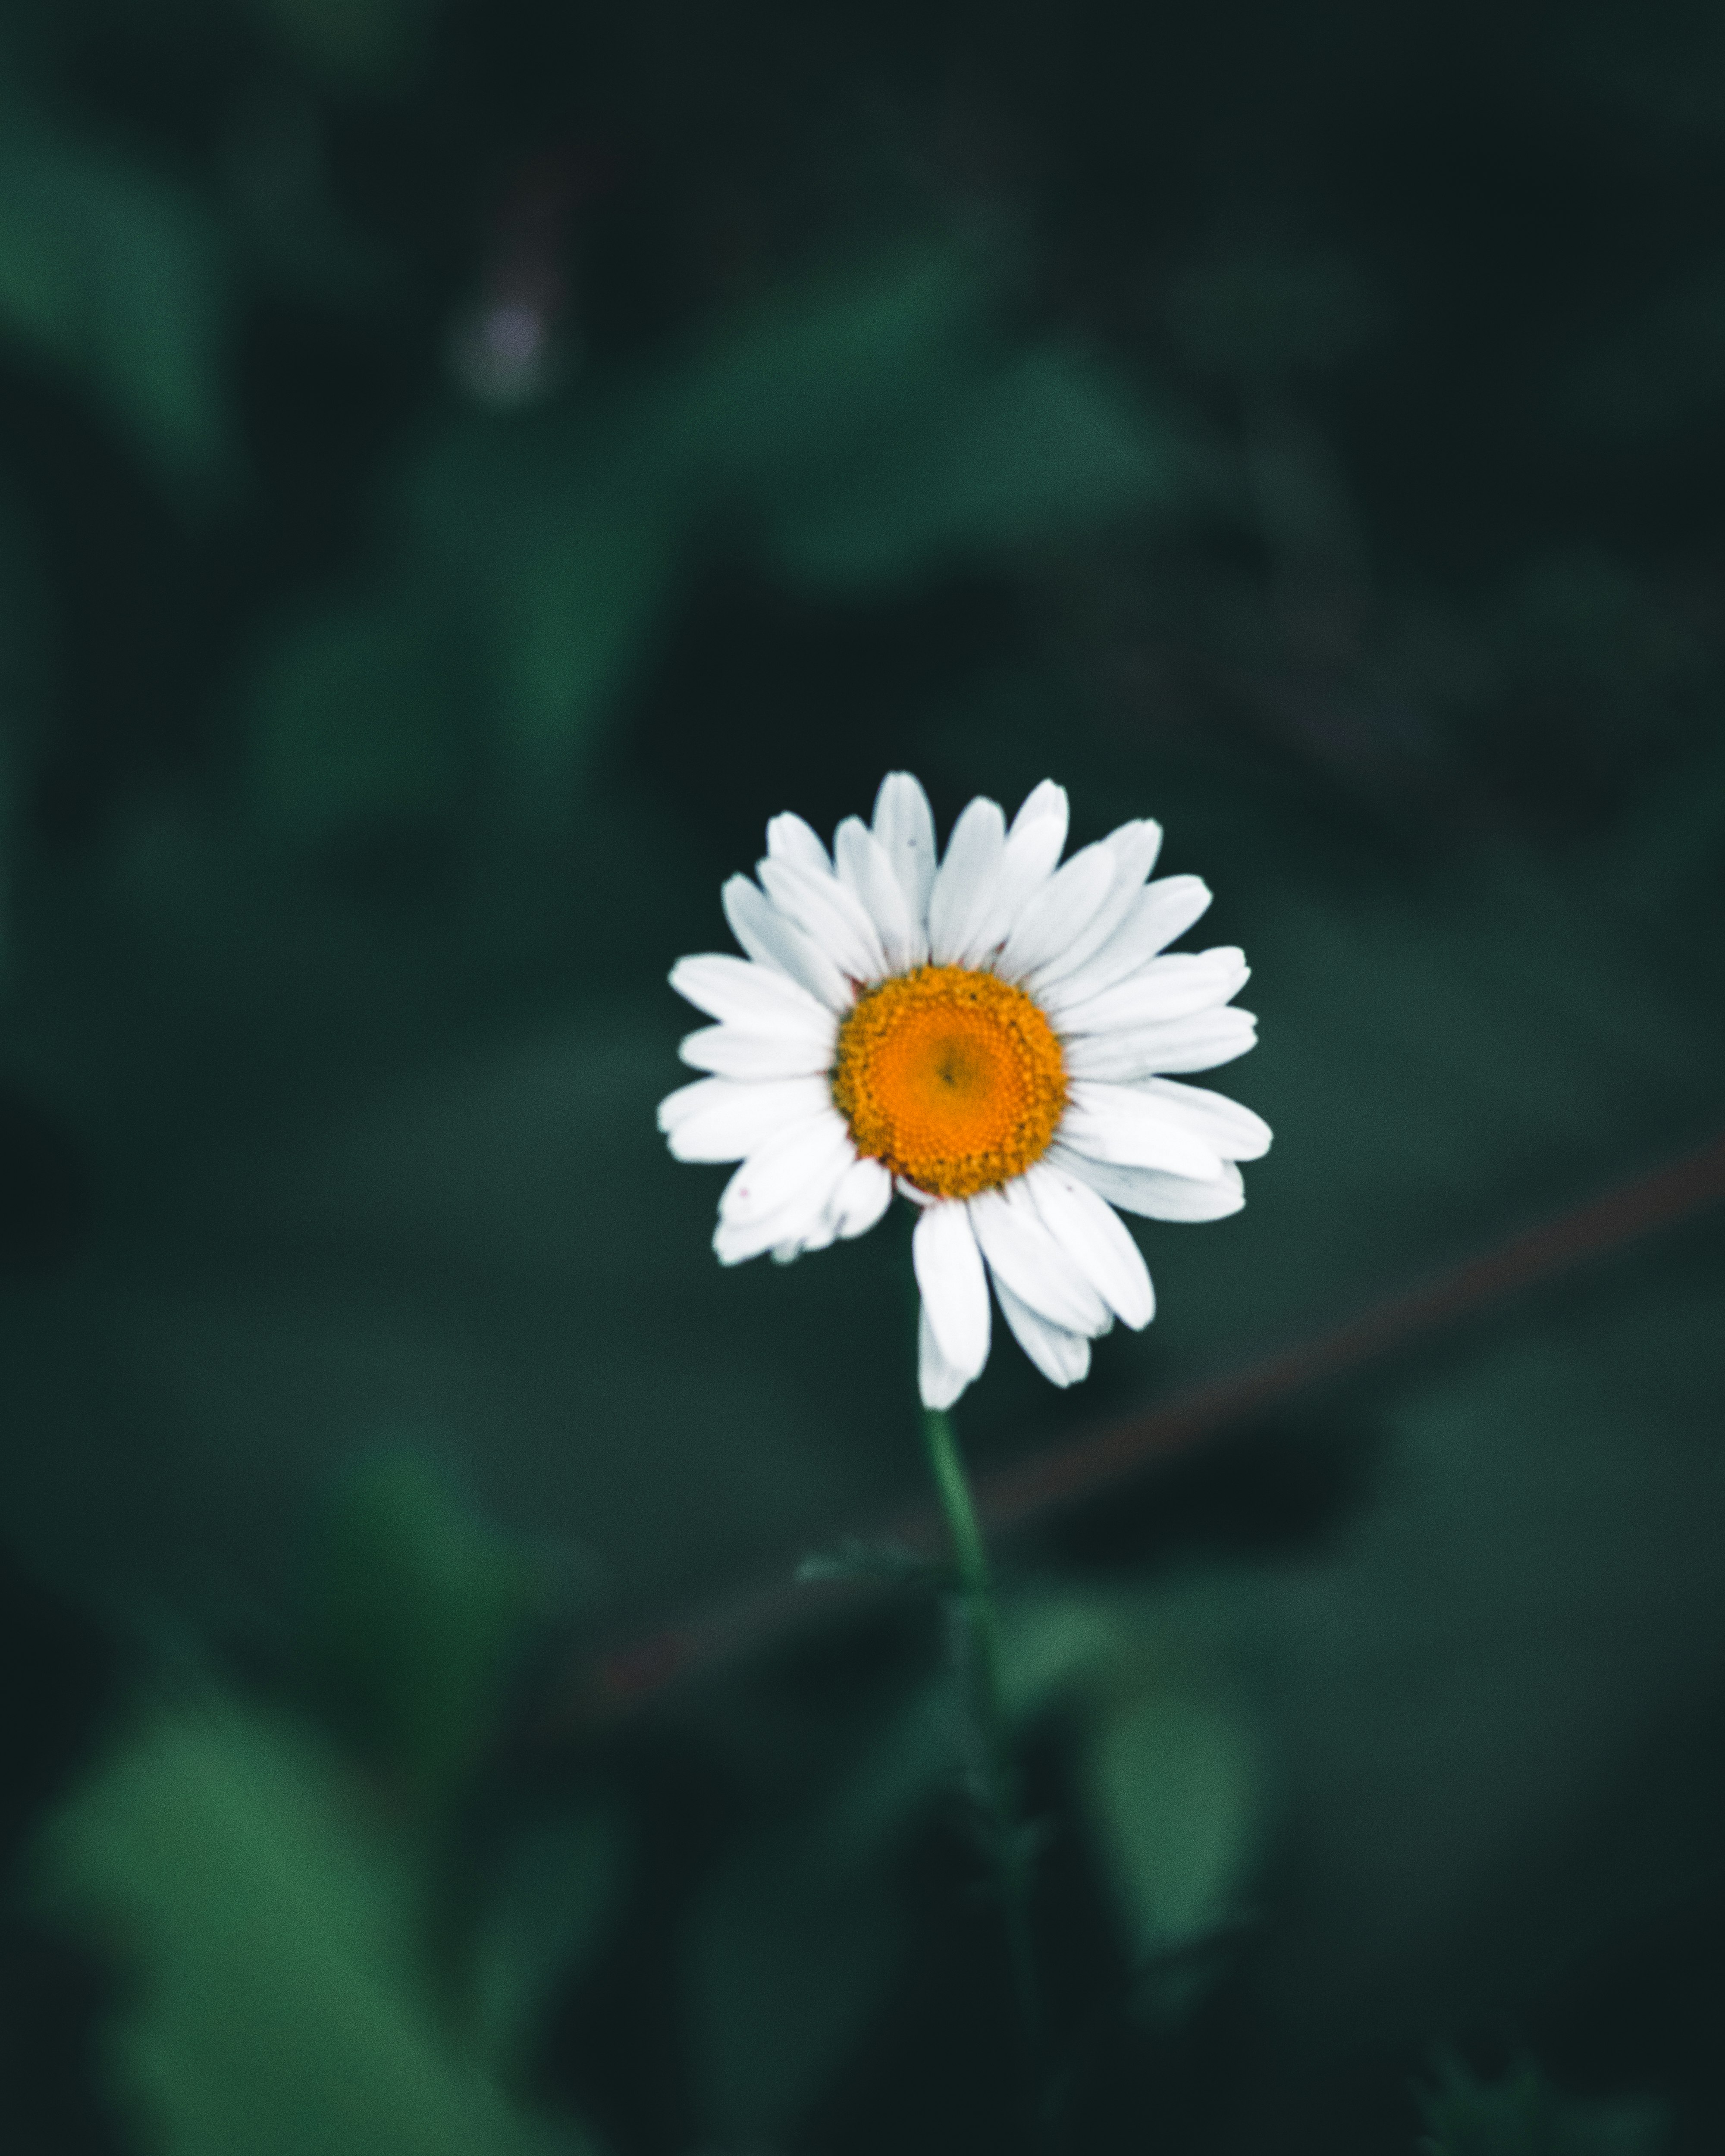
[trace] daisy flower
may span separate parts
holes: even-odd
[[[725,1265],[770,1253],[781,1262],[865,1232],[880,1220],[896,1189],[920,1209],[911,1248],[921,1298],[920,1383],[925,1406],[945,1409],[984,1368],[991,1342],[989,1286],[1013,1334],[1039,1370],[1062,1387],[1087,1374],[1091,1342],[1119,1321],[1142,1328],[1153,1315],[1153,1285],[1141,1253],[1115,1208],[1164,1221],[1213,1221],[1244,1204],[1238,1162],[1262,1155],[1271,1134],[1255,1113],[1177,1076],[1228,1062],[1254,1045],[1255,1019],[1230,1003],[1249,975],[1240,949],[1168,953],[1210,903],[1209,889],[1193,875],[1147,881],[1161,844],[1159,825],[1137,820],[1060,861],[1069,822],[1065,790],[1045,781],[1009,824],[993,800],[972,800],[937,860],[932,811],[917,780],[896,773],[882,782],[870,824],[846,818],[829,850],[805,820],[788,813],[771,820],[757,881],[735,875],[721,894],[727,921],[745,954],[683,957],[669,977],[677,992],[716,1021],[682,1041],[683,1061],[708,1074],[661,1103],[658,1122],[680,1161],[741,1163],[721,1195],[714,1248]]]

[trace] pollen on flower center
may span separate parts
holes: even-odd
[[[1024,991],[987,973],[929,964],[865,991],[839,1029],[832,1080],[833,1095],[860,1154],[875,1157],[921,1189],[942,1198],[967,1198],[1014,1179],[1042,1155],[1055,1135],[1067,1102],[1067,1079],[1060,1043],[1045,1014]]]

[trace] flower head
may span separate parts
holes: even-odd
[[[882,782],[871,824],[845,819],[829,850],[799,817],[773,818],[757,882],[739,875],[724,886],[725,913],[747,956],[685,957],[670,975],[676,991],[717,1021],[684,1040],[683,1060],[709,1075],[668,1096],[658,1118],[678,1159],[741,1163],[721,1195],[714,1249],[726,1265],[770,1252],[780,1261],[867,1231],[897,1191],[920,1208],[912,1252],[922,1298],[921,1388],[926,1405],[946,1408],[983,1369],[990,1344],[989,1284],[1012,1332],[1043,1374],[1065,1386],[1088,1373],[1091,1341],[1120,1321],[1140,1328],[1153,1314],[1153,1287],[1142,1255],[1114,1208],[1169,1221],[1219,1219],[1245,1203],[1237,1161],[1259,1157],[1271,1140],[1262,1119],[1226,1097],[1173,1077],[1230,1061],[1254,1045],[1255,1019],[1230,1004],[1248,975],[1239,949],[1167,952],[1210,903],[1207,887],[1190,875],[1147,881],[1162,838],[1155,823],[1132,822],[1060,863],[1069,820],[1065,793],[1049,781],[1032,791],[1010,825],[992,800],[972,801],[937,861],[932,814],[920,783],[900,773]]]

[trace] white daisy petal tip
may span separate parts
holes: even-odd
[[[1127,824],[1067,859],[1068,798],[1052,778],[1033,787],[1009,822],[997,803],[979,796],[961,814],[942,856],[926,793],[909,773],[883,779],[870,820],[841,820],[830,851],[800,816],[772,818],[758,880],[733,876],[721,899],[744,957],[709,953],[679,960],[670,985],[714,1021],[685,1036],[679,1054],[701,1076],[660,1104],[659,1125],[678,1159],[737,1163],[721,1199],[713,1249],[725,1265],[768,1255],[780,1265],[869,1232],[899,1194],[916,1209],[911,1251],[920,1298],[919,1390],[929,1408],[949,1408],[988,1363],[993,1304],[1034,1365],[1053,1383],[1068,1387],[1088,1374],[1093,1339],[1151,1322],[1157,1301],[1147,1265],[1121,1214],[1189,1223],[1224,1219],[1245,1203],[1239,1162],[1260,1158],[1272,1142],[1264,1119],[1223,1095],[1178,1081],[1229,1061],[1254,1045],[1256,1021],[1232,1002],[1249,976],[1239,950],[1167,953],[1210,902],[1207,886],[1185,874],[1149,882],[1163,834],[1149,819]]]

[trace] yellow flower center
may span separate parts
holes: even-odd
[[[864,991],[839,1031],[832,1091],[860,1154],[876,1158],[919,1188],[943,1198],[967,1198],[1018,1177],[1046,1150],[1059,1125],[1067,1099],[1067,1079],[1060,1043],[1046,1016],[1025,992],[987,973],[930,964]]]

